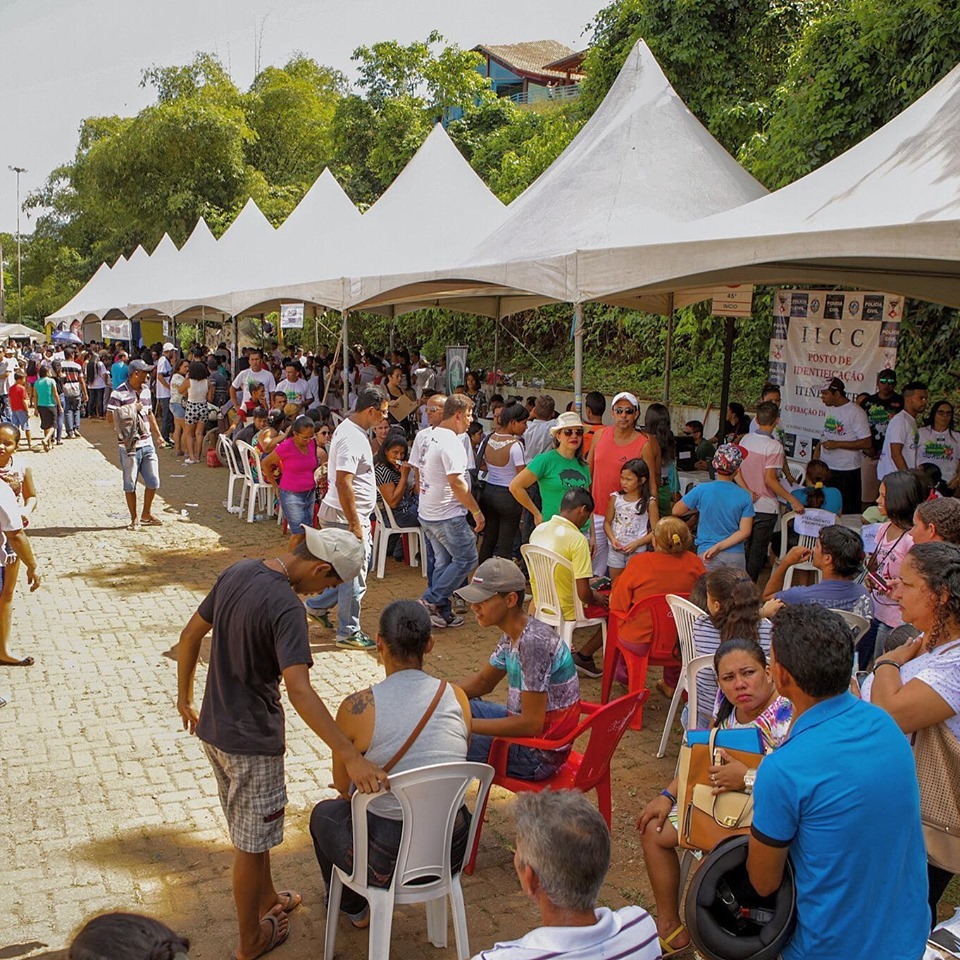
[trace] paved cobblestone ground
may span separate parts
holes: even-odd
[[[66,442],[49,454],[22,454],[33,465],[40,505],[29,532],[45,583],[34,596],[18,589],[12,650],[37,657],[35,667],[0,671],[0,693],[10,701],[0,712],[0,785],[8,820],[0,838],[0,958],[60,958],[73,930],[90,914],[115,908],[151,913],[192,938],[192,958],[226,960],[235,945],[235,920],[230,885],[231,852],[209,767],[196,740],[182,732],[175,707],[177,635],[220,570],[243,556],[273,556],[285,541],[274,523],[246,524],[223,509],[227,471],[180,466],[169,452],[161,452],[162,489],[156,505],[164,527],[128,533],[112,434],[106,425],[84,422],[84,440]],[[325,921],[322,884],[308,832],[309,811],[317,801],[330,796],[330,753],[291,709],[287,712],[289,801],[284,842],[272,859],[278,886],[302,890],[305,905],[293,915],[290,939],[275,955],[292,960],[321,956]],[[654,758],[666,706],[654,693],[642,732],[627,732],[614,763],[614,863],[600,900],[615,908],[629,902],[652,903],[633,824],[637,812],[672,774],[677,735],[665,760]],[[472,951],[524,933],[537,923],[536,910],[519,896],[512,865],[509,793],[493,790],[476,873],[463,881]],[[313,627],[314,686],[333,711],[345,695],[383,676],[372,655],[337,649],[324,629]],[[440,636],[426,669],[455,680],[484,661],[496,638],[471,624]],[[364,628],[373,634],[379,609],[393,598],[418,596],[423,586],[418,572],[389,561],[385,580],[372,579],[364,609]],[[427,941],[423,908],[398,909],[392,934],[394,958],[454,957],[452,928],[448,950],[434,950]],[[367,956],[367,936],[341,923],[337,952],[344,958]],[[584,699],[598,699],[599,681],[584,681]],[[206,675],[202,664],[198,674],[198,699]]]

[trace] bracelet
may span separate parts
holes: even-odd
[[[677,797],[673,795],[666,789],[665,789],[660,792],[660,796],[664,796],[670,800],[672,804],[677,804]]]
[[[472,516],[477,516],[482,515],[482,511],[478,509],[477,511],[472,511]]]
[[[874,673],[878,667],[884,665],[890,665],[896,667],[900,672],[901,668],[901,665],[895,661],[887,659],[882,659],[875,662],[874,667]]]

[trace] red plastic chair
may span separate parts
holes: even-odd
[[[666,600],[666,595],[654,595],[639,601],[626,613],[610,610],[607,641],[604,652],[604,661],[601,694],[601,702],[605,704],[609,701],[618,655],[623,657],[627,671],[629,694],[646,689],[646,674],[649,666],[682,666],[682,660],[676,622]],[[628,649],[620,643],[620,624],[635,619],[641,612],[648,612],[651,622],[650,643],[641,645],[640,653],[635,649]],[[631,722],[631,729],[642,730],[643,709],[641,704]],[[685,598],[686,594],[675,594]]]
[[[496,770],[492,783],[513,792],[570,789],[575,789],[585,793],[596,788],[599,810],[610,828],[612,814],[610,772],[611,759],[635,712],[649,696],[649,691],[641,690],[603,705],[580,701],[581,713],[588,714],[587,718],[565,738],[556,740],[537,738],[494,738],[487,762]],[[509,746],[515,744],[540,749],[553,750],[572,744],[587,732],[591,735],[582,754],[572,750],[563,766],[551,777],[537,782],[510,777],[506,772]],[[486,803],[474,815],[481,817],[465,872],[472,874],[477,853]]]

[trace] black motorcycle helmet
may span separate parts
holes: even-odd
[[[792,937],[796,921],[796,890],[792,864],[787,860],[781,887],[769,897],[760,897],[749,882],[746,867],[749,836],[736,836],[721,842],[705,858],[690,884],[685,901],[686,926],[696,947],[706,960],[775,960]]]

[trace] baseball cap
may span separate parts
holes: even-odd
[[[164,353],[175,350],[174,343],[168,342],[163,344],[162,351]]]
[[[583,422],[577,413],[573,412],[564,412],[557,417],[556,425],[550,427],[549,431],[555,438],[559,431],[566,428],[583,428]]]
[[[639,409],[639,401],[635,395],[626,391],[622,391],[614,396],[612,403],[612,406],[616,406],[619,400],[624,399],[628,401],[635,409]]]
[[[308,526],[302,526],[308,551],[316,558],[332,565],[340,579],[345,582],[355,579],[359,573],[365,561],[365,553],[363,545],[351,532],[337,528],[325,528],[321,530]]]
[[[818,389],[820,393],[832,390],[836,390],[842,393],[845,393],[845,383],[838,377],[832,377],[824,380],[819,384]]]
[[[747,453],[740,445],[724,443],[720,445],[716,451],[712,463],[713,467],[717,472],[729,475],[736,473],[740,468]]]
[[[483,562],[476,570],[469,584],[454,592],[468,603],[478,603],[488,599],[497,593],[516,592],[523,595],[527,584],[523,574],[513,562],[502,558],[492,558]]]
[[[149,365],[144,361],[140,359],[135,359],[128,364],[129,371],[136,371],[147,372],[153,369],[153,365]]]

